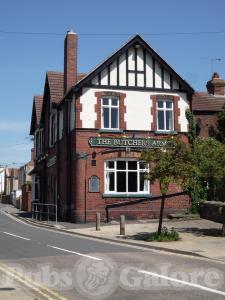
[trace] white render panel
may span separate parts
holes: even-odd
[[[137,69],[138,71],[142,71],[144,70],[144,66],[143,53],[143,48],[141,47],[137,49]]]
[[[131,86],[135,86],[135,74],[133,73],[128,73],[128,85]]]
[[[134,48],[130,48],[128,51],[128,70],[135,70],[135,53]]]
[[[162,86],[161,70],[160,66],[156,61],[155,63],[155,87],[157,88],[161,88]]]
[[[137,83],[138,87],[144,87],[144,74],[137,74]]]
[[[151,95],[166,95],[179,96],[180,100],[178,106],[180,109],[180,116],[178,121],[181,127],[181,132],[187,132],[188,121],[187,120],[185,114],[186,109],[189,108],[189,102],[188,104],[186,93],[163,93],[143,91],[139,91],[117,90],[113,89],[112,92],[126,93],[125,104],[126,108],[126,112],[124,117],[126,122],[127,130],[143,130],[150,131],[153,118],[151,114],[151,110],[152,104]],[[97,115],[95,111],[96,98],[95,93],[97,91],[104,91],[97,88],[83,88],[83,92],[80,99],[82,106],[82,111],[80,116],[82,123],[82,128],[95,128],[95,122],[97,119]],[[108,88],[107,91],[111,91]]]
[[[131,91],[128,92],[126,91],[127,98],[126,96],[125,101],[126,111],[125,118],[127,129],[128,130],[150,130],[150,126],[152,121],[152,118],[150,112],[150,93],[147,92]]]
[[[117,85],[117,63],[118,62],[114,61],[111,66],[110,69],[110,85]]]
[[[170,75],[165,69],[164,71],[164,88],[166,89],[170,89],[171,88],[170,85]]]
[[[122,86],[126,86],[126,56],[124,53],[120,58],[119,71],[120,69],[119,78],[119,84]]]
[[[148,87],[152,87],[153,85],[152,66],[152,58],[147,52],[146,59],[146,86]]]
[[[80,102],[82,105],[82,110],[80,114],[80,118],[82,122],[82,128],[95,128],[95,122],[97,119],[97,115],[95,111],[95,110],[96,99],[95,92],[97,90],[88,88],[83,88],[82,94],[80,98]]]
[[[98,85],[98,76],[97,76],[93,78],[91,82],[93,85]]]
[[[108,71],[106,67],[101,73],[101,85],[108,85]]]
[[[189,104],[187,100],[187,96],[186,93],[179,93],[180,97],[180,101],[178,102],[178,106],[180,109],[180,116],[178,121],[180,125],[181,132],[188,132],[188,121],[185,113],[188,108],[189,108]]]

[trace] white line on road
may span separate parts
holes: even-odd
[[[23,237],[10,233],[6,232],[2,232],[7,235],[8,235],[19,238],[24,240],[28,240],[28,241],[31,239]]]
[[[47,247],[49,247],[62,251],[74,254],[85,257],[96,260],[101,261],[102,259],[92,256],[88,255],[73,251],[61,248],[55,246],[47,245]]]
[[[225,296],[225,292],[210,288],[197,284],[180,280],[178,279],[166,276],[151,272],[143,270],[140,270],[137,272],[149,275],[156,277],[157,277],[170,281],[178,283],[189,286],[213,293],[218,294]]]

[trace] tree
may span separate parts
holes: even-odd
[[[157,148],[149,149],[143,152],[140,159],[149,164],[149,171],[146,175],[146,178],[152,182],[158,181],[160,186],[160,191],[162,196],[158,229],[158,235],[160,235],[162,230],[162,225],[164,209],[165,201],[168,190],[171,183],[175,183],[179,186],[185,187],[190,180],[189,179],[193,166],[191,165],[192,159],[192,153],[189,144],[185,143],[181,140],[177,138],[171,138],[167,140],[167,145],[163,148]]]
[[[208,189],[213,189],[214,191],[216,186],[223,182],[225,175],[225,145],[213,138],[198,138],[194,141],[193,150],[193,163],[198,169],[198,174],[201,179],[202,185],[206,184]]]
[[[224,144],[225,144],[225,104],[223,107],[223,111],[219,112],[217,115],[217,127],[218,131],[217,135],[217,139]]]

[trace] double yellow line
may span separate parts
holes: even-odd
[[[0,264],[0,271],[2,272],[8,276],[24,285],[46,299],[51,300],[68,300],[68,299],[60,295],[54,291],[48,288],[47,287],[36,282],[27,277],[16,271],[4,264]]]

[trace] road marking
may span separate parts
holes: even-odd
[[[68,299],[60,295],[54,291],[53,291],[45,286],[42,285],[19,273],[14,270],[6,265],[0,264],[0,270],[7,275],[19,282],[28,287],[32,290],[39,294],[46,299],[51,300],[68,300]]]
[[[156,249],[152,249],[145,247],[128,244],[121,243],[118,241],[112,241],[100,239],[97,237],[92,237],[69,232],[61,232],[57,230],[49,228],[41,227],[37,224],[31,224],[12,215],[3,211],[3,214],[7,217],[12,219],[21,224],[37,229],[56,233],[57,234],[65,235],[77,238],[84,239],[106,244],[110,244],[127,248],[131,248],[144,251],[145,252],[150,252],[163,255],[166,256],[179,256],[184,257],[191,260],[204,261],[216,264],[225,265],[225,262],[221,260],[217,259],[209,258],[202,256],[193,256],[186,254],[179,253],[173,252],[168,252],[165,250]]]
[[[29,240],[27,241],[31,240],[31,239],[23,237],[13,234],[6,232],[2,232],[7,235],[8,235],[19,238],[25,240]]]
[[[218,294],[225,296],[225,292],[210,288],[208,288],[208,287],[193,283],[184,281],[174,278],[166,276],[151,272],[143,270],[140,270],[137,272],[149,275],[156,277],[157,277],[170,281],[178,283],[189,286],[213,293]]]
[[[92,256],[88,255],[73,251],[61,248],[55,246],[47,245],[47,247],[49,247],[62,251],[74,254],[85,257],[96,260],[101,261],[102,259]]]

